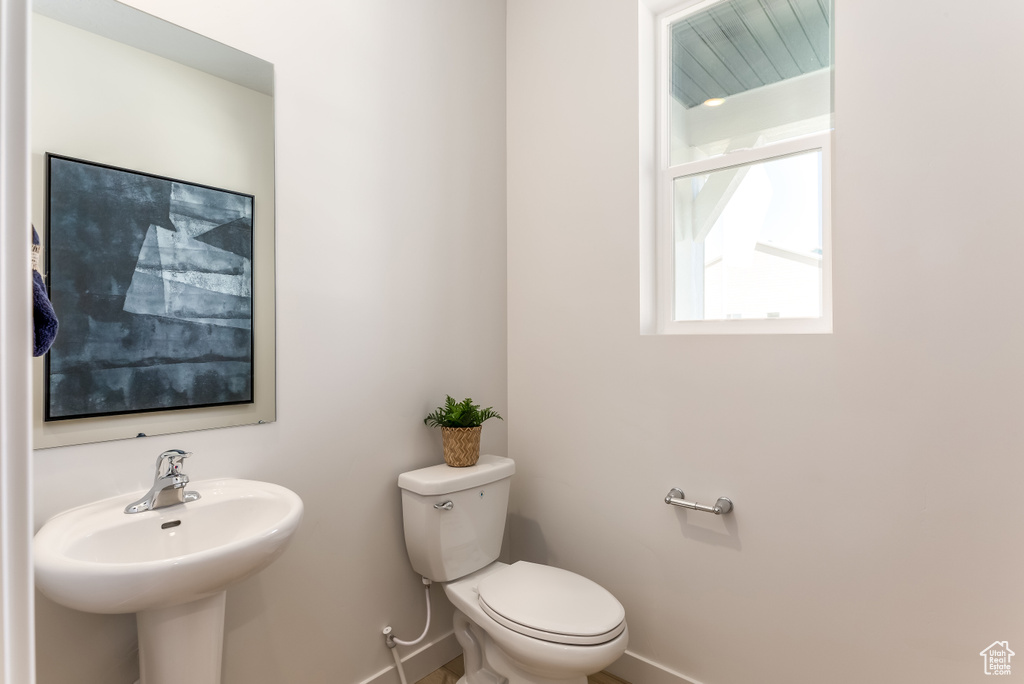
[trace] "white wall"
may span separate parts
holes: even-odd
[[[1008,0],[987,3],[984,12],[957,0],[837,0],[835,15],[834,279],[835,331],[832,335],[641,337],[640,320],[637,5],[629,0],[508,0],[508,127],[509,453],[519,466],[513,494],[512,555],[581,571],[611,589],[627,607],[632,653],[706,684],[883,682],[960,683],[983,678],[980,651],[997,639],[1024,645],[1024,550],[1016,529],[1024,514],[1024,431],[1020,415],[1024,392],[1024,281],[1018,154],[1024,147],[1019,117],[1024,94],[1008,74],[1024,61],[1024,7]],[[661,500],[672,485],[704,504],[726,494],[735,501],[735,513],[725,519],[668,507]],[[953,94],[985,94],[984,103]]]
[[[31,436],[31,409],[24,397],[30,394],[31,285],[30,264],[24,257],[31,245],[30,232],[24,228],[30,220],[30,132],[29,110],[30,14],[28,3],[15,0],[0,0],[0,125],[0,311],[0,663],[0,684],[33,683],[35,674],[33,571],[31,557],[32,528],[29,514],[32,499]]]
[[[506,379],[505,276],[504,3],[494,0],[445,0],[429,3],[307,0],[285,3],[181,1],[172,6],[147,0],[136,5],[276,64],[278,301],[278,423],[35,452],[36,526],[57,511],[93,499],[148,487],[156,454],[174,446],[195,452],[188,469],[193,480],[226,475],[274,481],[296,490],[307,504],[304,522],[285,555],[264,572],[229,591],[224,684],[353,683],[365,680],[392,663],[379,632],[389,622],[402,637],[419,633],[424,616],[420,581],[409,567],[402,537],[397,474],[440,461],[440,435],[422,425],[422,417],[448,394],[473,397],[505,413]],[[78,614],[38,597],[39,684],[131,684],[136,676],[133,617]],[[506,453],[505,424],[492,420],[483,433],[484,450]],[[429,640],[450,631],[450,611],[439,588],[433,589],[439,607]]]

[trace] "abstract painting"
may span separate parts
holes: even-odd
[[[60,334],[47,356],[45,421],[253,402],[253,196],[56,155],[47,154],[47,264],[51,300],[60,323]]]

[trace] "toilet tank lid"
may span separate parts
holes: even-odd
[[[403,473],[398,477],[398,485],[402,489],[426,496],[441,495],[481,486],[509,477],[515,473],[515,462],[511,459],[495,455],[483,454],[475,465],[466,467],[451,467],[445,464],[441,464]]]

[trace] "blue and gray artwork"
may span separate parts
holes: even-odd
[[[48,358],[47,420],[252,402],[253,398],[252,275],[253,197],[51,155],[49,162],[49,257],[51,298],[62,328]]]

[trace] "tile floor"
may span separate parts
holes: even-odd
[[[464,674],[463,657],[461,655],[417,682],[416,684],[457,684],[458,679]],[[605,672],[601,672],[588,677],[588,684],[629,684],[629,683]]]

